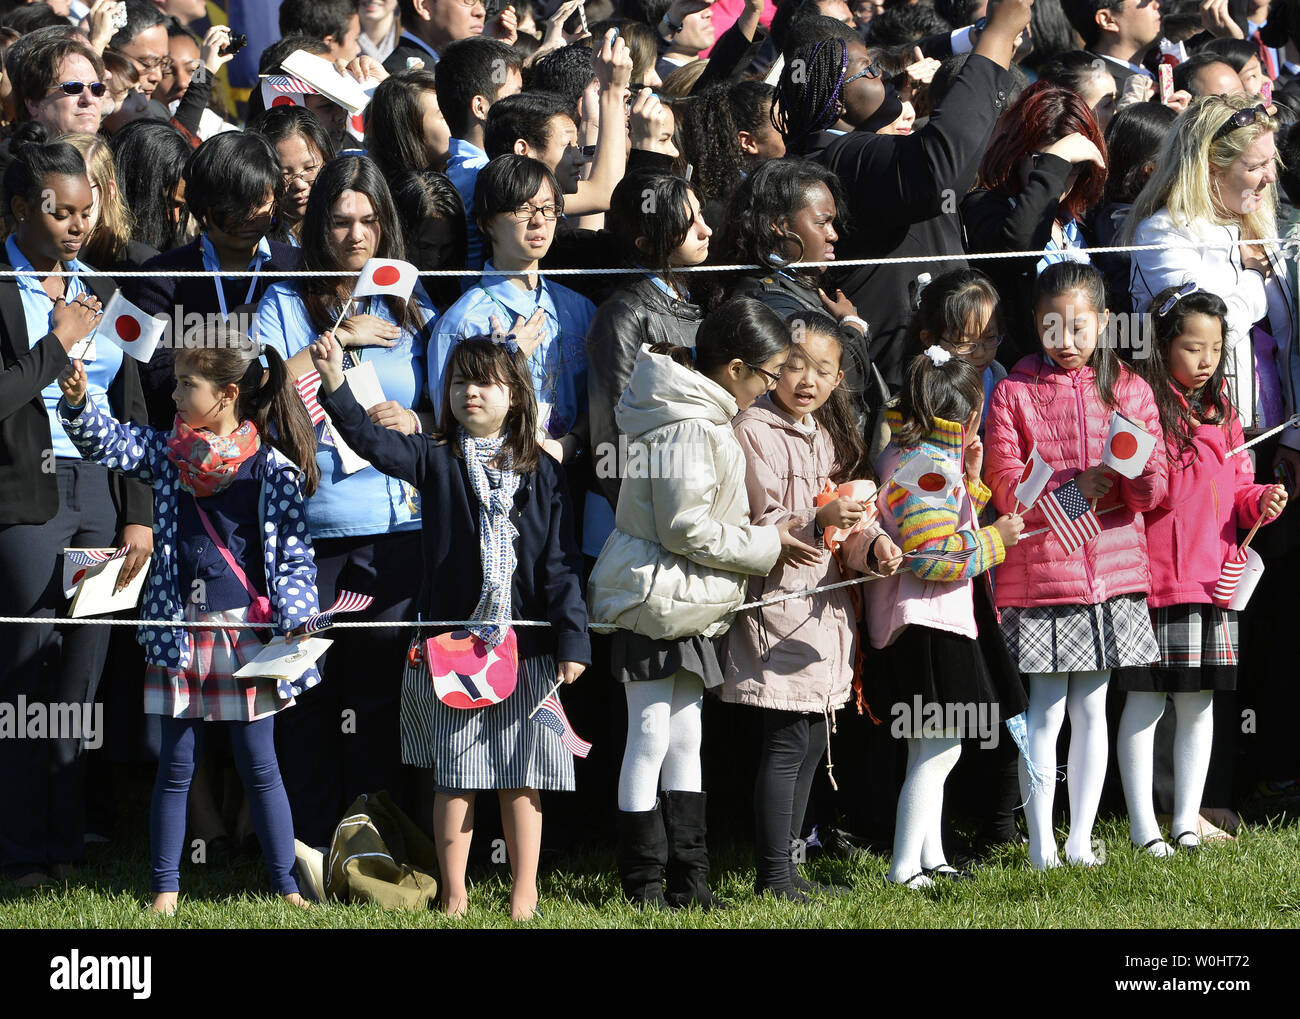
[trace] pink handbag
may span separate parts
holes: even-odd
[[[410,649],[412,662],[418,664],[418,659],[422,658],[428,670],[436,695],[441,702],[452,708],[467,709],[485,707],[502,702],[514,692],[518,676],[518,650],[514,628],[507,628],[504,640],[494,648],[488,648],[484,641],[465,629],[453,630],[427,639]]]

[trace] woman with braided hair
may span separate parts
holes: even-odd
[[[844,273],[836,283],[873,327],[873,358],[892,387],[901,382],[906,329],[918,274],[939,274],[960,265],[928,262],[929,256],[963,253],[957,202],[971,187],[979,161],[1012,84],[1008,69],[1017,35],[1028,24],[1032,0],[1003,0],[991,6],[987,27],[949,92],[923,128],[903,137],[876,133],[898,118],[902,104],[854,31],[826,20],[823,37],[807,40],[789,51],[773,107],[773,123],[784,137],[788,151],[832,169],[843,182],[852,227],[840,238],[838,258],[917,257],[916,262],[860,267]]]

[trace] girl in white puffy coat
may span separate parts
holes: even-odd
[[[733,611],[743,602],[748,576],[766,576],[780,558],[811,564],[820,553],[789,533],[796,521],[761,527],[750,524],[745,459],[731,428],[732,418],[775,384],[789,354],[790,332],[778,316],[755,299],[737,298],[727,301],[701,323],[693,352],[686,348],[642,348],[615,419],[627,442],[614,528],[590,578],[588,596],[592,624],[614,626],[612,668],[624,685],[628,704],[628,737],[619,782],[619,869],[625,895],[638,904],[710,907],[704,795],[701,786],[700,737],[703,690],[723,682],[712,638],[726,631]]]

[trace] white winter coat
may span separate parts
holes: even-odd
[[[589,581],[588,602],[592,624],[610,624],[654,639],[673,640],[697,634],[712,637],[727,631],[732,613],[744,600],[748,575],[766,576],[781,553],[777,527],[750,524],[745,457],[730,424],[738,409],[730,393],[701,374],[642,347],[627,389],[615,409],[616,426],[627,438],[626,458],[620,457],[621,484],[613,531],[604,546]]]

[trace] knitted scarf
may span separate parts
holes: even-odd
[[[479,503],[480,547],[483,578],[482,594],[472,616],[483,624],[469,627],[470,631],[492,649],[505,640],[507,628],[501,624],[510,617],[512,602],[512,580],[516,565],[514,540],[518,533],[509,516],[520,479],[508,463],[504,470],[492,466],[491,462],[501,450],[503,437],[492,439],[475,438],[461,427],[459,437],[471,486]]]
[[[178,414],[171,436],[167,439],[169,461],[179,470],[181,488],[197,497],[206,497],[222,491],[234,480],[241,463],[257,453],[260,447],[260,440],[256,426],[249,420],[243,421],[236,431],[226,436],[219,436],[205,429],[196,430],[187,425]]]

